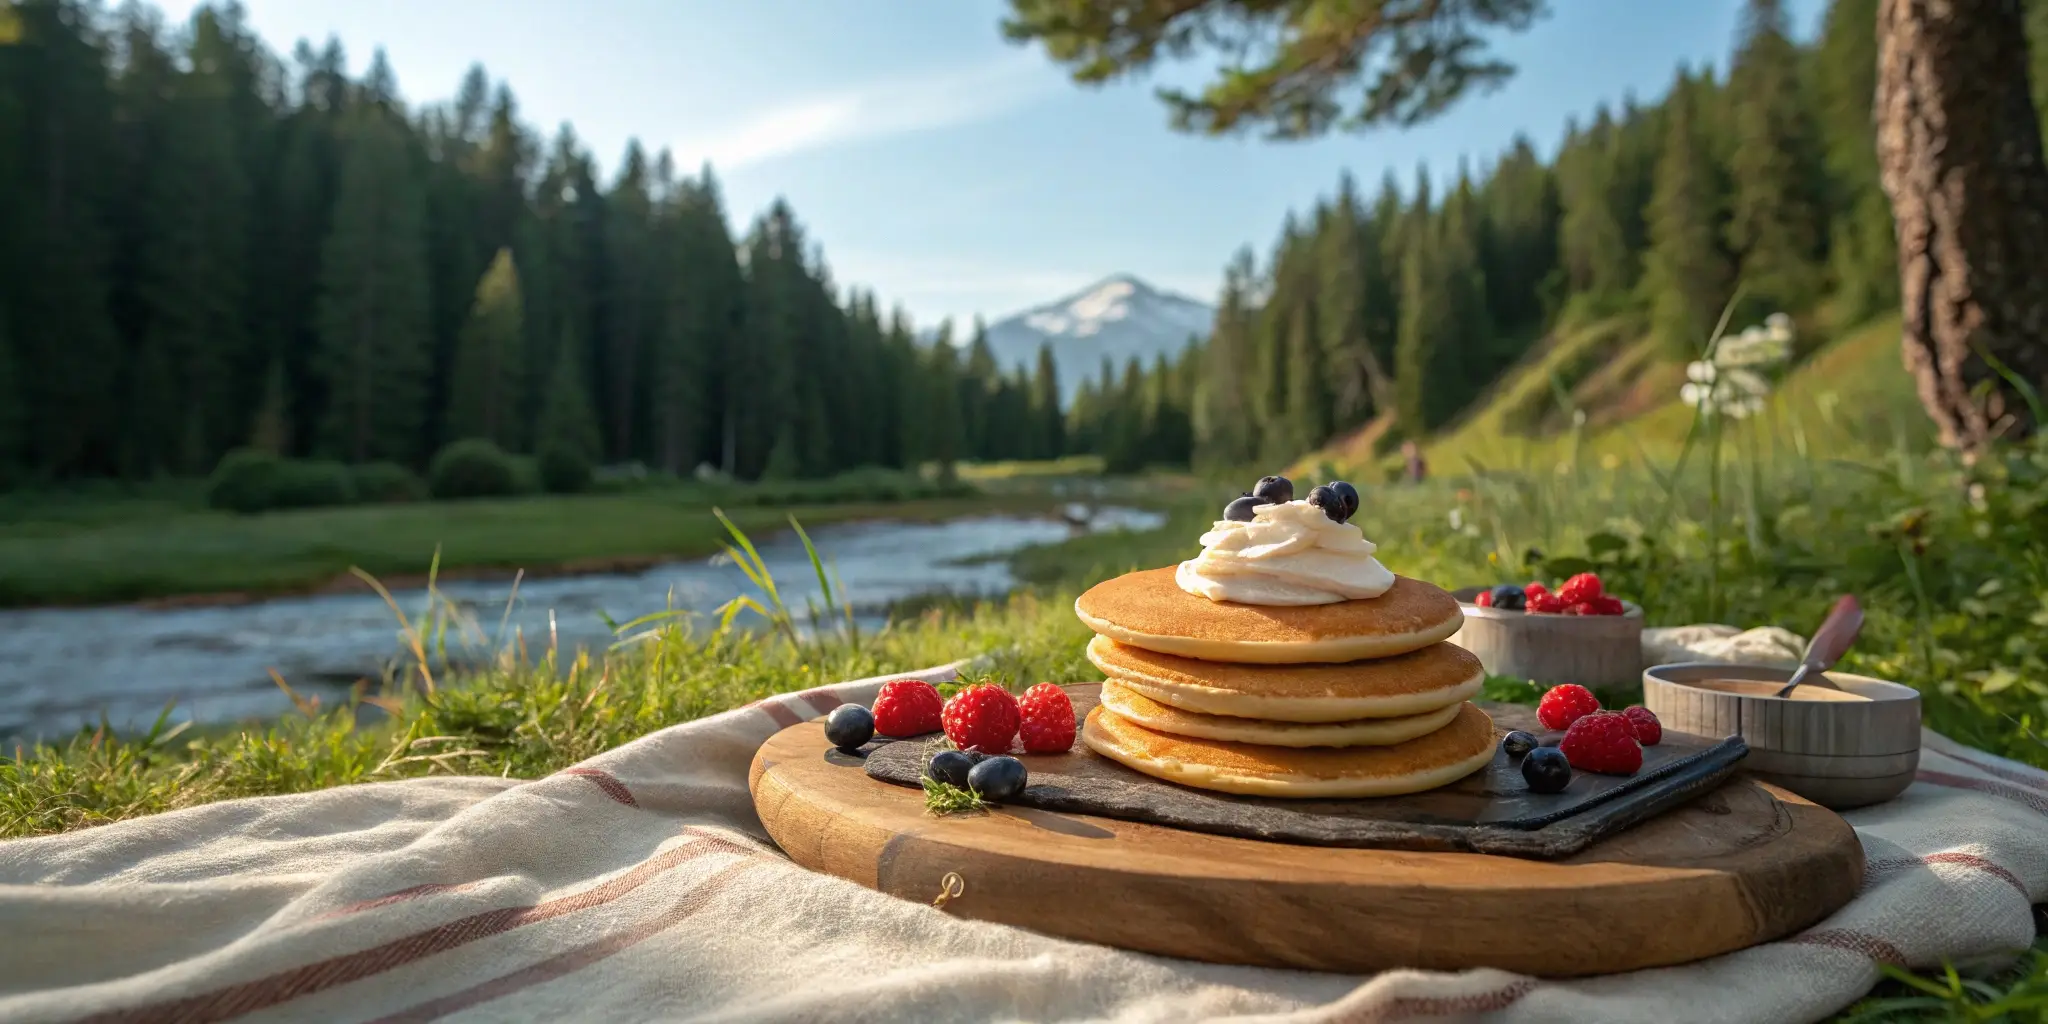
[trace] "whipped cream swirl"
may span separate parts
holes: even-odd
[[[1298,500],[1256,507],[1253,522],[1218,520],[1200,539],[1205,548],[1200,555],[1179,565],[1175,580],[1184,591],[1216,601],[1269,606],[1319,605],[1379,597],[1395,584],[1395,576],[1373,556],[1377,546],[1364,538],[1357,525],[1333,522],[1322,509]]]

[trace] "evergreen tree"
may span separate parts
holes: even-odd
[[[1742,37],[1731,72],[1729,90],[1735,146],[1732,156],[1728,241],[1739,257],[1745,290],[1770,309],[1795,308],[1816,296],[1816,260],[1820,254],[1822,221],[1818,195],[1819,165],[1811,116],[1800,90],[1800,56],[1788,36],[1780,0],[1748,0]]]
[[[601,316],[604,332],[599,354],[602,369],[604,424],[610,454],[619,461],[633,459],[638,453],[638,421],[644,405],[645,366],[660,324],[661,312],[656,290],[666,268],[659,252],[648,162],[637,140],[629,143],[616,183],[604,200],[604,230],[601,238],[604,271]]]
[[[1031,411],[1036,425],[1031,432],[1033,443],[1027,457],[1047,459],[1059,458],[1066,453],[1065,425],[1061,403],[1062,399],[1056,362],[1049,342],[1042,342],[1038,354],[1035,372],[1031,380]]]
[[[589,462],[598,461],[602,452],[602,441],[595,416],[591,408],[585,374],[582,369],[582,347],[574,337],[564,334],[552,347],[555,361],[548,378],[537,424],[536,450],[544,453],[551,449],[572,453]]]
[[[353,114],[332,229],[323,248],[318,318],[326,407],[322,433],[324,449],[355,462],[387,459],[410,463],[419,458],[425,423],[431,337],[424,230],[424,199],[399,123],[381,106],[368,105]]]
[[[1694,83],[1682,70],[1668,100],[1665,147],[1657,166],[1656,185],[1649,212],[1651,248],[1648,254],[1644,285],[1650,297],[1654,325],[1673,357],[1686,358],[1698,352],[1710,335],[1731,289],[1729,263],[1718,229],[1724,207],[1723,186],[1715,162],[1702,141],[1694,112],[1696,103]]]
[[[1890,208],[1878,178],[1872,105],[1876,84],[1876,31],[1878,0],[1834,0],[1828,8],[1815,58],[1816,105],[1829,181],[1828,246],[1840,310],[1848,319],[1859,319],[1896,304],[1898,287],[1897,252]],[[2036,50],[2048,54],[2048,35]],[[2035,9],[2048,12],[2048,5],[2036,3]]]
[[[500,249],[475,289],[473,306],[460,336],[449,394],[449,439],[481,438],[490,440],[506,451],[518,451],[525,440],[519,429],[526,372],[523,311],[518,271],[510,248]]]
[[[275,361],[267,373],[262,398],[250,427],[248,447],[277,456],[288,456],[291,451],[291,406],[285,369],[281,361]]]

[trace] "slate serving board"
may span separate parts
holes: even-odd
[[[1644,768],[1628,778],[1577,772],[1564,792],[1549,795],[1530,793],[1517,765],[1497,748],[1492,764],[1451,786],[1409,796],[1346,800],[1290,800],[1237,796],[1194,789],[1158,780],[1093,753],[1078,741],[1070,754],[1023,755],[1031,782],[1014,804],[1056,812],[1088,814],[1235,837],[1320,846],[1480,853],[1540,859],[1566,858],[1604,838],[1711,791],[1736,771],[1748,748],[1738,736],[1707,745],[1667,735],[1662,743],[1645,748]],[[884,782],[917,788],[935,737],[872,743],[862,751],[867,776]],[[1542,729],[1529,706],[1477,702],[1494,720],[1497,736],[1523,728],[1553,746],[1562,735]],[[1081,719],[1095,706],[1098,684],[1078,684],[1067,687]],[[838,754],[850,768],[858,759]]]

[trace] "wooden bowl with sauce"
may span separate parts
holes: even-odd
[[[1666,730],[1714,739],[1740,734],[1751,748],[1742,765],[1749,773],[1836,811],[1870,805],[1894,798],[1912,783],[1920,759],[1921,705],[1919,692],[1901,684],[1835,671],[1824,673],[1840,690],[1820,684],[1802,685],[1787,699],[1773,696],[1791,676],[1791,669],[1749,665],[1684,663],[1654,666],[1643,672],[1644,702]]]
[[[1591,687],[1618,687],[1633,683],[1643,670],[1643,609],[1625,600],[1623,616],[1585,616],[1532,613],[1478,606],[1472,601],[1489,587],[1467,587],[1454,592],[1465,619],[1459,631],[1448,641],[1477,655],[1488,673],[1548,684],[1575,683]]]

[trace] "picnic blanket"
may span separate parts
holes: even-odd
[[[746,786],[751,755],[775,731],[846,702],[871,700],[879,678],[813,689],[661,730],[546,778],[433,777],[212,804],[67,834],[0,843],[0,1021],[465,1020],[1348,1022],[1472,1020],[1769,1022],[1818,1020],[1858,998],[1879,978],[1878,962],[1924,965],[2007,955],[2033,941],[2032,903],[2048,898],[2048,774],[1928,735],[1919,781],[1897,801],[1846,815],[1862,835],[1869,866],[1866,890],[1835,916],[1794,937],[1695,964],[1587,980],[1548,982],[1491,969],[1449,973],[1401,970],[1365,977],[1199,964],[1097,947],[971,920],[796,867],[766,840]],[[914,675],[941,681],[951,666]]]

